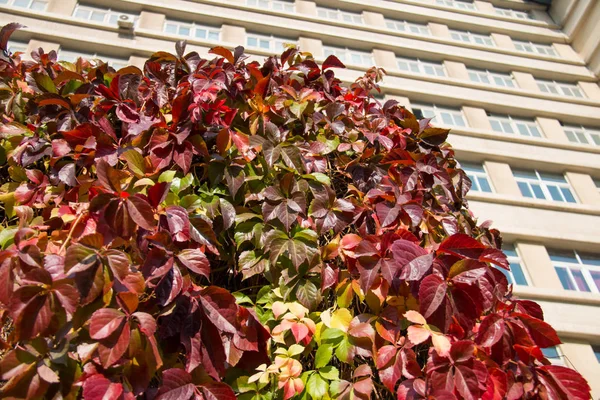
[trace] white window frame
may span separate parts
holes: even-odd
[[[552,259],[553,253],[557,256],[567,256],[566,251],[564,251],[549,249],[548,251],[553,265],[562,285],[563,283],[558,272],[558,268],[566,270],[570,285],[575,289],[563,288],[566,290],[600,294],[600,289],[596,284],[592,275],[592,273],[600,274],[600,254],[589,254],[589,256],[593,256],[599,263],[599,265],[595,265],[587,263],[583,260],[579,252],[575,250],[568,250],[571,257],[574,256],[575,262],[571,262],[562,260],[556,260]],[[588,291],[579,288],[573,275],[574,271],[580,271],[583,278],[586,284],[590,290]]]
[[[436,0],[436,4],[461,9],[473,11],[477,11],[477,8],[474,3],[470,1],[450,0]]]
[[[397,68],[402,71],[431,76],[440,77],[448,77],[443,63],[437,63],[426,61],[421,60],[417,58],[412,58],[396,57],[397,64]],[[408,69],[404,69],[400,67],[401,62],[407,65]]]
[[[194,22],[190,22],[177,20],[173,19],[166,19],[163,25],[163,32],[171,35],[190,38],[198,40],[204,40],[213,42],[221,40],[221,29],[217,27],[206,25],[198,24]],[[167,27],[170,25],[174,26],[177,33],[169,32]],[[202,38],[196,34],[200,31],[206,31],[206,37]],[[187,35],[179,33],[180,29],[189,29],[189,34]]]
[[[72,63],[76,62],[78,58],[82,58],[86,60],[91,61],[100,60],[107,63],[116,70],[124,67],[129,65],[129,60],[127,59],[116,58],[102,54],[94,53],[88,53],[79,51],[63,49],[61,48],[58,52],[58,61],[67,61]]]
[[[529,20],[534,19],[530,13],[524,11],[514,10],[512,9],[495,7],[495,13],[502,16],[524,20]]]
[[[296,12],[295,8],[295,4],[293,1],[277,0],[246,0],[246,5],[253,7],[258,7],[264,10],[266,9],[274,11],[292,13]]]
[[[492,37],[489,35],[480,34],[467,31],[451,29],[450,32],[452,39],[464,43],[469,43],[482,46],[491,47],[495,47],[496,45]]]
[[[334,8],[325,7],[317,6],[317,15],[321,18],[338,21],[340,22],[357,24],[364,25],[364,19],[362,14],[343,10]]]
[[[511,74],[507,74],[503,73],[490,71],[486,69],[484,70],[469,68],[467,68],[469,79],[472,82],[493,86],[509,88],[517,88],[516,82]],[[499,84],[498,81],[503,82],[503,84]],[[477,80],[472,78],[477,76]]]
[[[548,349],[555,349],[558,356],[554,357],[548,357],[545,353],[544,355],[551,363],[552,365],[565,366],[566,366],[565,357],[560,347],[557,345],[558,346],[554,346],[547,348],[541,348],[542,352],[543,352]]]
[[[46,11],[47,7],[49,3],[49,0],[7,0],[3,1],[0,1],[0,4],[12,6],[20,8],[28,9],[34,11],[42,12]]]
[[[8,51],[13,54],[17,52],[21,52],[25,54],[27,50],[28,46],[28,42],[24,42],[9,40],[7,46]]]
[[[405,20],[385,19],[386,27],[391,30],[404,32],[411,33],[424,36],[431,36],[431,32],[429,26],[425,24],[413,23]]]
[[[131,18],[133,20],[137,22],[138,16],[133,14],[113,9],[109,7],[105,8],[86,4],[80,4],[78,3],[75,8],[72,15],[75,18],[95,23],[104,24],[109,24],[113,26],[118,26],[118,20],[121,15],[125,15]],[[91,18],[94,12],[104,14],[102,21],[96,20]],[[89,13],[87,17],[79,16],[76,14],[85,12]],[[111,19],[114,19],[114,22],[111,22]]]
[[[487,114],[493,131],[505,134],[518,135],[526,137],[537,137],[539,138],[544,137],[542,131],[535,120],[530,120],[513,117],[509,115]],[[493,128],[496,124],[500,128],[500,130]],[[513,131],[509,132],[509,127]]]
[[[559,95],[576,98],[585,98],[587,97],[582,89],[576,84],[555,81],[553,80],[544,80],[536,79],[539,90],[545,93]]]
[[[488,173],[486,169],[484,164],[464,162],[461,162],[461,167],[465,172],[471,181],[472,183],[471,191],[481,193],[494,193],[495,191],[492,184]],[[488,191],[482,189],[482,182],[486,183],[490,190]]]
[[[600,129],[588,128],[583,127],[585,126],[578,126],[565,125],[563,128],[564,132],[570,142],[575,143],[586,145],[590,144],[600,146]]]
[[[249,32],[246,36],[246,44],[249,49],[255,49],[270,52],[276,52],[281,53],[285,49],[285,45],[288,44],[296,43],[296,41],[283,38],[272,35],[266,35]],[[250,43],[253,38],[256,41],[257,45],[251,45]],[[270,46],[267,48],[263,47],[262,44],[266,42]]]
[[[560,202],[570,204],[576,204],[578,201],[574,191],[567,179],[565,175],[546,173],[541,173],[536,170],[527,170],[515,169],[512,171],[515,179],[524,198],[538,199],[556,202]],[[551,187],[557,190],[559,197],[563,200],[558,200],[553,197]],[[567,201],[567,197],[562,190],[567,190],[575,201]],[[527,187],[529,192],[532,194],[532,198],[527,196],[523,193],[523,187]],[[538,187],[542,193],[536,193],[534,186]],[[538,197],[538,194],[543,196],[543,198]]]
[[[420,110],[424,118],[432,118],[432,122],[437,125],[444,126],[459,127],[467,127],[469,126],[465,117],[461,109],[457,109],[438,106],[434,104],[414,104],[411,108]],[[444,116],[446,116],[454,122],[451,124],[444,121]],[[457,120],[462,120],[463,124],[455,124]]]
[[[500,269],[502,273],[506,276],[510,283],[515,286],[519,286],[524,287],[530,285],[530,278],[517,248],[514,243],[509,243],[504,245],[502,250],[506,253],[508,262],[511,267],[511,271],[507,271],[503,269]],[[514,275],[514,271],[513,266],[516,264],[519,268],[525,281],[525,284],[521,284],[517,283]],[[510,254],[514,252],[514,255]]]
[[[372,53],[362,51],[353,49],[331,46],[323,46],[323,50],[325,58],[332,54],[336,56],[341,61],[346,64],[355,65],[366,67],[370,67],[374,65],[374,58]],[[360,63],[354,62],[359,58],[361,59]]]
[[[559,57],[557,52],[552,45],[548,45],[544,44],[534,43],[530,41],[523,41],[513,40],[514,45],[517,50],[525,53],[537,54],[544,55],[552,57]]]
[[[598,363],[600,363],[600,345],[596,344],[591,344],[592,350],[596,359],[597,359]]]

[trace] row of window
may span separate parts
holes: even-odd
[[[470,81],[483,84],[509,88],[516,88],[517,86],[512,74],[487,70],[483,70],[471,68],[467,68],[468,75]],[[424,75],[443,77],[447,76],[443,63],[417,59],[401,58],[397,58],[397,64],[399,69],[403,71],[412,72]],[[577,84],[562,82],[536,79],[536,82],[541,92],[572,97],[582,98],[586,97],[584,93]]]
[[[116,26],[120,15],[125,15],[136,21],[137,15],[113,9],[81,4],[77,5],[72,15],[77,18]],[[218,27],[197,27],[191,22],[168,21],[164,28],[165,32],[175,34],[213,40],[218,40]],[[317,15],[322,18],[356,24],[364,24],[362,14],[343,10],[323,7],[317,7]],[[451,30],[451,37],[455,40],[468,43],[494,47],[495,45],[492,36],[457,30]],[[387,28],[395,30],[430,36],[431,34],[428,26],[423,24],[387,19],[386,24]],[[556,57],[557,53],[551,45],[540,44],[528,42],[514,41],[516,49],[524,52],[541,54]],[[280,11],[293,12],[294,3],[280,0],[247,0],[247,5]],[[7,4],[39,11],[45,11],[49,0],[0,0],[0,4]],[[469,4],[474,7],[472,3],[456,2],[452,0],[436,0],[446,4]]]
[[[572,203],[577,203],[569,183],[564,175],[542,172],[535,170],[512,169],[513,175],[523,197],[561,202]],[[471,163],[464,163],[463,168],[473,183],[471,191],[492,193],[493,191],[488,175],[483,165]]]
[[[600,293],[600,254],[595,254],[582,252],[571,250],[547,249],[548,254],[554,269],[560,281],[562,286],[565,290],[595,293]],[[513,244],[504,244],[502,249],[507,256],[508,261],[510,265],[510,271],[499,268],[504,274],[509,282],[514,285],[523,286],[530,286],[530,279],[526,271],[525,266],[516,248]]]
[[[542,131],[535,120],[507,115],[494,114],[488,113],[487,116],[493,131],[504,134],[516,135],[539,138],[543,137]],[[467,127],[468,123],[460,108],[445,107],[432,104],[413,104],[412,109],[417,118],[433,118],[432,123],[452,127]],[[563,126],[563,129],[569,141],[578,144],[587,145],[591,144],[600,146],[600,129],[581,126]]]

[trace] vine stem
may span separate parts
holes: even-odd
[[[65,250],[67,245],[71,239],[74,232],[75,227],[77,226],[81,219],[86,213],[87,212],[82,212],[77,218],[73,224],[65,241],[61,247],[59,254],[62,254],[64,250]]]

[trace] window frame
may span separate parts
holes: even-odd
[[[525,287],[530,285],[531,280],[526,269],[522,260],[523,260],[517,247],[514,243],[505,243],[502,249],[507,256],[507,260],[512,270],[508,271],[502,268],[499,268],[502,273],[506,276],[509,283],[515,286]],[[517,265],[519,270],[522,277],[525,282],[524,284],[518,283],[514,273],[515,272],[514,265]]]
[[[552,365],[565,366],[567,366],[564,353],[563,352],[561,348],[557,345],[556,346],[552,346],[547,348],[541,348],[541,350],[544,356],[545,357],[550,361]],[[551,357],[547,354],[549,350],[547,349],[554,349],[556,352],[556,357]]]
[[[423,24],[401,20],[391,19],[385,18],[386,28],[394,31],[410,33],[422,36],[431,36],[432,34],[430,29],[427,24]],[[397,27],[402,26],[402,29]],[[391,24],[394,27],[390,27]]]
[[[513,73],[506,74],[485,69],[467,68],[467,72],[469,76],[469,80],[475,83],[479,83],[491,86],[507,88],[518,88],[517,83],[512,74]],[[496,78],[500,79],[504,82],[510,81],[511,85],[500,85],[496,83]],[[480,80],[480,81],[473,80],[471,74],[476,74]],[[490,83],[486,83],[481,81],[483,75]]]
[[[518,185],[522,195],[525,198],[542,200],[570,204],[578,204],[579,202],[572,187],[564,174],[560,175],[551,173],[541,173],[537,170],[513,169],[511,168],[514,178]],[[552,194],[552,190],[548,188],[551,186],[557,186],[556,191],[564,200],[556,200]],[[568,201],[563,191],[563,189],[567,190],[574,201]],[[544,198],[538,197],[539,192],[534,189],[533,184],[536,184]],[[526,196],[523,190],[523,186],[527,186],[528,191],[532,196]],[[565,182],[559,182],[555,181],[561,177]],[[535,178],[530,177],[533,173],[537,177]],[[525,178],[523,175],[531,175]],[[547,178],[542,178],[544,174]],[[554,176],[554,178],[549,178],[550,176]],[[556,179],[553,181],[550,179]]]
[[[120,70],[119,69],[129,65],[129,59],[123,59],[110,56],[104,54],[83,52],[75,50],[60,48],[57,54],[57,58],[59,61],[63,61],[75,63],[79,57],[89,61],[101,60],[106,62],[112,67],[116,70]],[[65,60],[61,55],[62,54],[69,53],[69,59]]]
[[[428,116],[431,112],[433,115],[431,119],[439,118],[440,123],[434,121],[435,125],[456,127],[460,128],[469,127],[468,122],[461,108],[450,108],[446,107],[438,106],[434,104],[413,104],[412,107],[413,111],[418,109],[421,113],[424,118],[430,118],[424,114],[423,110],[429,111]],[[451,116],[453,121],[457,118],[456,112],[463,122],[463,125],[458,124],[454,125],[450,125],[444,122],[443,112]]]
[[[27,51],[28,46],[28,42],[24,42],[13,40],[9,40],[7,43],[7,49],[10,53],[15,54],[13,53],[22,52],[24,56],[25,55]],[[16,50],[12,50],[13,47],[16,47]]]
[[[600,255],[596,254],[589,254],[590,258],[594,257],[598,261],[598,265],[587,263],[582,260],[581,254],[587,254],[576,250],[564,250],[548,249],[548,253],[550,257],[552,264],[564,290],[600,294],[600,288],[591,274],[596,273],[600,276]],[[578,283],[573,274],[573,270],[580,271],[581,276],[584,280],[584,282],[590,290],[584,290],[579,287]],[[556,257],[567,257],[566,252],[572,253],[575,262],[570,261],[558,260],[552,259],[553,255]],[[569,286],[573,288],[566,287],[561,275],[558,271],[560,269],[566,270]]]
[[[516,50],[525,53],[543,55],[555,58],[559,57],[558,53],[552,44],[549,45],[531,42],[532,41],[528,41],[512,40]],[[532,51],[523,50],[529,46]],[[523,49],[518,49],[520,45]],[[548,54],[550,50],[553,54]],[[545,49],[542,51],[539,49]]]
[[[491,35],[488,35],[476,33],[466,30],[450,29],[450,34],[452,39],[457,42],[466,43],[487,47],[497,47],[496,44]],[[465,34],[468,39],[467,41],[463,40]],[[478,37],[482,43],[476,42]],[[455,35],[459,37],[461,38],[456,38]]]
[[[221,27],[217,27],[208,25],[199,24],[195,22],[191,22],[173,19],[166,19],[163,24],[163,28],[162,32],[167,34],[179,37],[184,37],[200,41],[204,40],[212,42],[219,42],[221,39]],[[167,26],[168,24],[176,25],[177,33],[167,32]],[[190,33],[189,35],[185,35],[178,32],[181,27],[189,29]],[[206,30],[206,37],[204,38],[197,36],[196,32],[200,30]],[[211,34],[215,33],[218,35],[218,38],[210,38]]]
[[[599,364],[600,362],[600,345],[596,344],[597,345],[591,344],[592,350],[598,362]]]
[[[291,1],[279,0],[246,0],[245,3],[247,6],[261,8],[266,2],[267,8],[265,8],[272,11],[281,12],[296,13],[295,2]],[[281,5],[282,9],[276,9],[273,5]],[[290,8],[286,10],[286,6]]]
[[[530,138],[532,137],[539,138],[543,138],[544,136],[541,128],[535,119],[532,120],[512,117],[511,115],[494,114],[488,113],[488,119],[493,131],[502,134],[517,135]],[[514,132],[508,132],[504,130],[508,124],[513,131]],[[498,130],[494,128],[494,121],[503,129]],[[524,134],[519,124],[521,124],[528,134]],[[533,133],[533,127],[539,133],[537,135]]]
[[[600,146],[600,129],[588,128],[581,126],[567,125],[563,125],[563,130],[569,142],[578,144],[587,145],[592,144],[590,145]],[[578,140],[570,140],[573,138]],[[584,141],[581,140],[583,137]]]
[[[584,99],[587,98],[584,91],[576,84],[566,82],[562,82],[553,80],[546,80],[536,79],[536,83],[540,91],[544,93],[565,96],[567,97]],[[581,94],[579,96],[575,95],[575,91]],[[542,88],[545,87],[545,90]],[[571,94],[567,93],[570,92]]]
[[[108,24],[112,26],[118,26],[118,20],[120,15],[126,15],[130,17],[137,23],[138,15],[133,14],[119,10],[114,9],[110,7],[105,8],[94,6],[95,5],[77,3],[72,13],[72,17],[89,22],[103,24]],[[94,11],[105,12],[105,17],[104,15],[103,21],[99,21],[91,19],[91,16]],[[89,11],[89,14],[88,18],[84,18],[76,16],[77,12],[81,10]],[[114,24],[110,22],[112,16],[116,16],[117,18]]]
[[[369,67],[373,66],[375,61],[372,52],[367,52],[346,47],[340,47],[327,45],[323,45],[323,53],[325,58],[332,54],[339,58],[342,62],[357,66],[365,67]],[[361,63],[357,64],[352,59],[353,54],[361,57]],[[365,59],[362,57],[368,57],[370,61],[367,63],[362,63]],[[349,56],[349,61],[346,61],[346,56]]]
[[[448,7],[472,11],[478,11],[477,7],[473,1],[447,0],[435,0],[436,5],[442,5]]]
[[[364,18],[362,13],[357,13],[336,8],[317,6],[316,8],[318,17],[332,21],[347,23],[352,23],[361,25],[365,24]],[[337,16],[333,19],[331,16],[333,12]],[[327,15],[325,16],[319,15],[322,11]],[[345,16],[348,16],[350,20],[346,20]],[[354,18],[358,18],[358,20],[354,20]]]
[[[460,162],[461,168],[468,176],[472,183],[471,191],[479,193],[495,193],[495,191],[492,183],[484,163]],[[489,189],[489,191],[481,189],[482,185],[480,181],[485,181]]]
[[[285,44],[297,44],[297,41],[289,40],[273,35],[268,35],[252,32],[246,32],[246,46],[250,49],[259,50],[269,52],[277,52],[281,53],[285,48]],[[248,41],[252,38],[256,38],[259,43],[261,40],[265,40],[269,42],[269,49],[265,48],[259,45],[255,46],[250,45]],[[279,42],[281,42],[281,47],[278,47]]]
[[[494,7],[495,13],[498,15],[523,20],[536,20],[532,17],[531,13],[523,11],[506,8],[498,7]]]
[[[422,75],[438,77],[448,77],[446,69],[443,63],[437,63],[429,61],[425,61],[418,58],[414,58],[400,57],[396,56],[396,65],[398,69],[404,72],[409,72]],[[400,67],[399,65],[402,61],[407,64],[408,68],[407,70]],[[427,73],[426,67],[432,68],[433,74]],[[441,70],[442,75],[438,74],[438,72]],[[419,71],[415,71],[413,67],[414,67]]]
[[[28,2],[29,3],[25,6],[14,4],[18,1],[23,1],[21,0],[6,0],[8,1],[4,4],[6,5],[38,12],[45,12],[48,6],[49,2],[49,0],[24,0]],[[37,3],[42,3],[44,4],[43,8],[39,9],[31,7]]]

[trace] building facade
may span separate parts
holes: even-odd
[[[123,0],[0,0],[0,25],[17,21],[29,27],[16,32],[9,44],[13,51],[56,50],[60,59],[72,61],[79,55],[108,60],[116,69],[129,63],[142,67],[144,59],[157,50],[174,51],[174,41],[187,38],[189,49],[206,56],[210,47],[244,45],[248,53],[259,59],[282,50],[285,43],[295,43],[321,61],[333,53],[349,67],[336,73],[349,83],[373,64],[384,68],[388,73],[382,85],[384,97],[396,99],[419,116],[434,117],[433,123],[453,129],[449,140],[474,184],[469,196],[471,208],[480,221],[491,220],[502,233],[513,270],[508,276],[517,295],[539,302],[564,343],[546,352],[555,362],[575,368],[589,380],[595,398],[600,398],[600,88],[597,81],[600,68],[600,2],[596,0],[556,0],[549,6],[540,1],[505,0]]]

